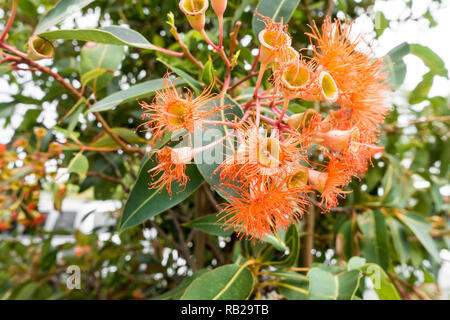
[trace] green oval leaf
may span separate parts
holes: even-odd
[[[93,2],[95,0],[61,0],[51,9],[46,13],[37,26],[35,30],[35,34],[39,34],[65,19],[79,10]]]
[[[94,104],[90,110],[92,112],[98,112],[110,110],[115,107],[121,104],[134,100],[139,99],[150,96],[157,90],[162,89],[164,83],[164,79],[155,79],[139,83],[141,84],[134,85],[126,89],[112,94]],[[186,84],[186,81],[182,79],[178,79],[175,83],[176,86],[178,86]]]
[[[393,89],[398,89],[403,83],[404,79],[406,75],[406,65],[403,60],[403,57],[410,53],[410,45],[405,41],[388,52],[384,60],[387,67],[389,83],[392,85]]]
[[[124,48],[120,46],[100,44],[91,42],[87,42],[82,48],[80,56],[80,70],[81,78],[85,85],[89,83],[90,87],[92,87],[95,92],[105,87],[113,77],[113,73],[120,66],[124,52]],[[106,74],[100,70],[107,70]]]
[[[123,46],[127,46],[150,50],[154,50],[156,47],[152,44],[142,35],[134,30],[118,26],[109,26],[99,29],[83,29],[61,30],[49,31],[41,33],[38,35],[51,41],[59,39],[66,40],[90,41],[92,42]]]
[[[400,222],[392,218],[387,218],[387,224],[389,227],[394,246],[398,255],[399,259],[402,264],[406,264],[410,258],[410,248],[405,232],[404,228]]]
[[[410,44],[410,53],[415,55],[420,58],[429,69],[432,74],[437,75],[448,78],[448,72],[446,68],[443,60],[433,51],[429,48],[418,44]]]
[[[333,274],[318,268],[312,268],[307,275],[310,280],[309,295],[309,299],[326,300],[349,300],[353,298],[358,287],[361,274],[359,270],[353,270],[342,273],[338,275]]]
[[[400,296],[397,290],[384,270],[379,265],[372,263],[366,263],[366,259],[359,257],[352,257],[348,262],[348,270],[360,270],[363,274],[371,279],[373,283],[375,292],[376,292],[380,300],[401,300]]]
[[[412,212],[406,212],[408,213],[398,215],[398,218],[411,230],[431,256],[439,263],[440,259],[439,252],[435,242],[432,238],[429,233],[432,228],[428,221],[420,215]]]
[[[196,166],[192,164],[188,164],[186,168],[186,175],[190,178],[185,187],[179,186],[178,182],[173,182],[172,187],[172,199],[169,195],[166,189],[149,189],[149,184],[151,181],[151,175],[147,172],[157,164],[154,157],[145,157],[140,170],[139,170],[137,182],[131,191],[130,195],[125,205],[121,218],[119,231],[122,232],[126,229],[141,223],[150,218],[174,206],[184,200],[198,188],[202,184],[203,180]]]
[[[192,282],[181,298],[181,300],[241,300],[246,299],[252,294],[254,283],[254,279],[253,275],[247,267],[234,264],[222,266],[204,274]]]
[[[296,272],[290,271],[280,271],[276,272],[273,272],[270,274],[279,277],[281,281],[277,285],[279,289],[281,295],[290,300],[306,300],[308,297],[309,284],[309,280],[306,276]]]
[[[220,175],[216,170],[225,159],[226,153],[230,152],[232,146],[233,148],[233,139],[231,136],[223,143],[196,155],[194,160],[204,178],[224,199],[227,199],[227,194],[234,194],[233,190],[222,185],[221,186]],[[194,132],[194,139],[196,146],[203,146],[208,144],[215,140],[220,138],[227,134],[231,130],[231,127],[221,125],[209,124],[205,124]],[[238,104],[228,97],[224,97],[224,106],[231,106],[207,118],[208,120],[221,121],[231,121],[242,118],[243,114],[242,110]],[[205,106],[205,110],[211,110],[220,105],[220,98],[218,98],[209,103],[209,106]],[[229,147],[223,147],[225,143]]]
[[[205,273],[209,271],[205,269],[201,269],[194,273],[189,277],[185,278],[179,285],[179,286],[174,289],[168,291],[163,294],[152,299],[153,300],[162,300],[179,299],[185,291],[188,286],[196,279]]]
[[[260,0],[257,7],[255,12],[268,17],[275,21],[280,22],[282,17],[285,25],[290,19],[294,11],[297,7],[300,0],[282,0],[278,1],[268,0]],[[252,24],[253,31],[255,36],[258,37],[259,32],[264,28],[264,23],[258,20],[261,18],[254,14]]]
[[[148,141],[138,136],[134,131],[127,128],[116,127],[111,130],[118,136],[124,139],[128,143],[133,144],[140,143],[144,143]],[[100,148],[113,148],[119,145],[110,135],[104,132],[96,139],[90,145],[91,147]]]
[[[167,62],[162,59],[158,58],[157,60],[165,65],[170,69],[176,74],[185,80],[190,87],[194,90],[196,94],[198,94],[202,91],[203,85],[192,77],[189,74],[182,70],[172,66]]]
[[[75,157],[70,160],[68,167],[68,173],[76,173],[80,175],[85,175],[87,172],[89,168],[89,162],[87,158],[82,154],[78,153]]]
[[[357,218],[358,224],[364,236],[363,244],[362,248],[364,255],[367,259],[367,261],[377,263],[385,269],[387,269],[389,262],[388,240],[386,220],[383,214],[378,210],[367,210]]]
[[[217,221],[221,218],[214,214],[209,214],[211,215],[206,215],[193,220],[182,225],[200,230],[209,234],[218,236],[227,237],[231,235],[234,231],[232,228],[224,230],[228,225],[223,223],[223,221]]]

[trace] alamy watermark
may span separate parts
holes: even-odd
[[[81,289],[81,272],[79,266],[75,265],[71,265],[66,269],[66,273],[69,275],[66,281],[66,285],[69,290],[77,289]]]

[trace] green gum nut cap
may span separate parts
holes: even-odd
[[[180,10],[185,14],[192,28],[200,32],[204,29],[205,23],[205,13],[208,8],[209,4],[208,0],[181,0],[179,3]]]
[[[258,35],[258,39],[260,43],[260,60],[262,64],[267,64],[274,61],[276,51],[281,47],[285,46],[286,47],[290,47],[292,41],[290,37],[284,32],[277,33],[279,32],[263,29]]]
[[[28,40],[27,47],[27,57],[32,60],[51,59],[53,58],[54,54],[54,48],[52,44],[52,43],[47,40],[36,35],[34,35]]]
[[[306,126],[307,126],[309,122],[315,114],[319,113],[313,109],[307,109],[305,112],[301,113],[295,114],[289,117],[288,122],[289,127],[293,130],[297,131],[302,129]]]

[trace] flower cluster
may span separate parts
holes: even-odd
[[[46,164],[49,159],[56,158],[62,153],[62,146],[53,142],[49,144],[46,153],[40,150],[42,141],[47,132],[45,128],[35,128],[34,133],[37,143],[33,146],[25,139],[18,139],[12,144],[13,150],[8,150],[6,145],[0,144],[0,179],[2,183],[0,185],[0,231],[13,228],[14,224],[21,224],[27,227],[32,227],[44,222],[47,216],[39,212],[38,205],[41,189],[39,180],[47,175],[47,174],[55,178],[56,172],[47,172]],[[65,187],[59,189],[55,195],[55,207],[63,198],[66,190]]]
[[[164,188],[172,195],[171,183],[186,185],[190,179],[185,173],[186,166],[196,155],[233,137],[235,145],[213,172],[220,177],[220,185],[215,185],[230,202],[220,214],[221,220],[243,237],[260,239],[299,220],[311,204],[308,194],[317,191],[321,199],[320,206],[324,212],[337,205],[340,198],[350,191],[344,189],[352,179],[364,173],[375,154],[382,152],[383,148],[377,145],[378,128],[388,111],[384,101],[388,88],[383,60],[377,58],[369,51],[362,51],[359,46],[361,40],[352,34],[352,23],[326,18],[320,30],[314,23],[309,34],[311,45],[310,55],[305,55],[292,47],[292,39],[285,24],[260,16],[266,27],[257,35],[260,43],[259,56],[260,67],[253,95],[242,107],[245,115],[238,121],[212,121],[210,117],[224,111],[223,98],[228,89],[229,78],[224,79],[221,93],[216,98],[211,92],[211,85],[196,99],[190,91],[183,97],[167,75],[165,88],[158,92],[152,104],[141,103],[145,125],[152,133],[151,145],[156,146],[166,133],[174,133],[183,129],[189,145],[179,149],[166,146],[150,151],[156,154],[157,166],[152,169],[152,188]],[[230,127],[226,135],[206,146],[194,147],[189,139],[197,126],[214,123]],[[188,17],[192,26],[204,33],[204,14],[207,8],[204,1],[181,1],[180,5]],[[293,100],[314,101],[316,107],[299,114],[290,114],[289,105]],[[271,70],[269,89],[262,89],[264,75],[267,70]],[[211,102],[219,97],[223,102],[218,105]]]

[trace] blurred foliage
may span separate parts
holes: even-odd
[[[156,209],[144,217],[145,222],[120,233],[120,243],[113,240],[120,226],[113,229],[108,240],[99,240],[100,229],[88,235],[76,232],[68,243],[54,245],[54,239],[69,235],[63,232],[46,232],[36,219],[41,215],[37,204],[41,190],[54,193],[55,209],[60,210],[66,189],[92,199],[119,199],[125,204],[129,192],[138,179],[148,160],[123,152],[87,107],[119,91],[123,96],[103,116],[115,133],[136,147],[145,147],[146,136],[134,130],[141,122],[136,97],[151,99],[157,82],[139,87],[128,87],[150,80],[158,80],[166,73],[168,66],[191,86],[212,79],[188,59],[180,59],[151,50],[79,41],[54,40],[55,54],[53,61],[42,62],[84,94],[82,99],[71,94],[54,78],[44,73],[16,70],[0,65],[0,75],[11,87],[10,99],[0,102],[0,125],[15,130],[12,140],[0,150],[1,191],[0,234],[0,297],[10,299],[46,299],[213,298],[220,284],[230,289],[220,297],[230,298],[347,299],[362,298],[366,283],[362,279],[367,276],[374,280],[378,297],[388,299],[439,297],[435,284],[440,264],[438,250],[449,247],[449,199],[442,196],[441,188],[448,185],[450,173],[449,97],[428,96],[435,76],[449,77],[441,59],[428,48],[415,44],[402,44],[387,55],[392,86],[399,88],[407,74],[403,58],[410,53],[419,57],[429,70],[412,92],[396,92],[391,112],[382,130],[381,140],[386,152],[376,160],[363,178],[349,186],[353,190],[336,210],[315,216],[313,246],[313,266],[309,271],[302,268],[308,253],[301,247],[307,235],[302,223],[275,237],[267,237],[264,243],[243,241],[217,227],[214,214],[223,199],[204,184],[196,193],[186,193],[180,204],[166,203],[163,209]],[[172,36],[165,17],[172,11],[176,27],[184,42],[198,60],[208,62],[206,70],[222,78],[226,68],[217,56],[212,56],[198,32],[191,30],[176,1],[148,0],[95,0],[81,10],[100,26],[124,24],[138,32],[154,45],[176,51],[182,51]],[[350,20],[367,13],[378,25],[374,37],[380,37],[391,22],[381,13],[373,12],[373,1],[338,0],[335,6],[334,1],[300,1],[289,22],[294,47],[306,47],[309,41],[304,34],[313,19],[320,25],[325,13],[335,16],[342,11]],[[238,64],[233,72],[233,79],[243,78],[255,58],[251,51],[258,46],[252,30],[252,20],[258,0],[229,1],[225,19],[225,34],[229,34],[236,22],[241,21]],[[54,0],[21,0],[7,43],[23,51],[43,14],[52,8]],[[72,264],[81,268],[81,290],[67,290],[67,268]],[[217,41],[218,27],[213,12],[208,10],[207,29],[213,41]],[[69,178],[64,186],[53,181],[57,168],[68,168]],[[69,29],[84,28],[84,20],[78,15],[63,22]],[[236,100],[247,93],[254,83],[251,79],[232,92]],[[5,25],[12,1],[0,1],[0,7],[4,13],[0,22]],[[310,106],[305,103],[290,105],[290,112],[301,112]],[[436,25],[428,9],[422,18],[428,20],[431,28]],[[34,172],[32,184],[25,181],[27,167]],[[56,164],[55,170],[43,170],[49,160]],[[152,193],[141,188],[140,202]],[[36,136],[45,124],[50,126],[42,137]],[[78,152],[77,141],[87,147],[82,154]],[[24,117],[18,124],[14,116]],[[229,45],[229,37],[225,37],[225,46]],[[63,145],[62,150],[50,148]],[[405,1],[409,8],[413,1]]]

